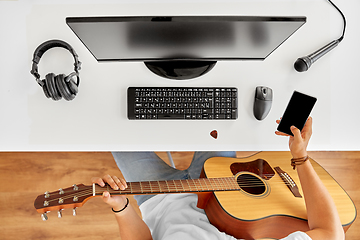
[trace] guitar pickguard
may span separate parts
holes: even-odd
[[[267,161],[263,159],[259,159],[249,162],[241,163],[237,162],[230,165],[231,172],[235,175],[240,172],[245,171],[253,173],[266,180],[268,180],[272,178],[275,174],[274,170],[271,167]]]

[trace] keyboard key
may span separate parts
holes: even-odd
[[[159,114],[158,116],[157,114],[157,119],[184,119],[185,116],[181,114]]]

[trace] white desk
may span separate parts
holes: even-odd
[[[0,5],[0,69],[0,151],[86,151],[137,150],[287,150],[287,138],[279,137],[274,134],[277,125],[274,121],[281,116],[293,91],[297,90],[317,97],[318,101],[312,113],[314,120],[314,131],[309,150],[360,150],[359,103],[360,76],[359,65],[360,44],[359,18],[360,0],[334,1],[344,13],[348,22],[344,41],[336,48],[313,65],[308,72],[298,73],[293,68],[294,61],[299,57],[307,55],[340,36],[342,29],[342,20],[338,12],[325,0],[285,0],[281,1],[261,0],[214,1],[206,0],[179,1],[131,0],[98,0],[40,1],[30,0],[8,1],[1,0]],[[307,16],[307,23],[302,27],[264,61],[228,61],[218,62],[213,70],[201,77],[187,81],[174,81],[161,78],[151,73],[141,62],[129,63],[98,63],[65,23],[66,16],[175,15],[201,15]],[[128,86],[170,86],[236,86],[239,92],[239,118],[235,121],[128,121],[126,114],[126,91]],[[56,102],[46,98],[30,73],[32,53],[39,44],[50,39],[62,39],[71,44],[77,52],[82,63],[80,88],[76,99],[70,102],[63,100]],[[73,66],[73,57],[65,50],[58,48],[46,52],[40,62],[39,71],[43,78],[48,72],[61,73],[71,73]],[[261,85],[270,86],[274,93],[272,110],[265,120],[257,122],[252,113],[255,87]],[[218,139],[213,139],[209,133],[216,128],[219,134]]]

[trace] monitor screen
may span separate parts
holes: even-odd
[[[65,19],[67,24],[98,61],[130,61],[185,60],[263,60],[268,56],[305,23],[307,17],[269,17],[247,16],[168,16],[157,17],[145,16],[143,17],[69,17]]]

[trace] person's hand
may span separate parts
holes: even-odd
[[[94,182],[102,187],[106,186],[105,185],[105,183],[107,183],[115,190],[125,190],[127,187],[126,181],[124,179],[120,179],[115,176],[111,176],[108,174],[102,178],[98,177],[94,177],[91,179],[93,184]],[[103,201],[109,205],[116,211],[117,211],[121,209],[125,206],[127,202],[126,197],[125,195],[113,196],[112,197],[108,191],[104,191],[102,197]]]
[[[291,127],[291,132],[292,132],[294,136],[289,135],[278,131],[275,132],[276,135],[285,136],[289,136],[289,147],[293,158],[301,158],[307,156],[307,151],[306,149],[309,141],[312,134],[312,119],[313,118],[309,117],[303,128],[301,133],[299,129],[294,126]],[[275,121],[279,124],[280,120]]]

